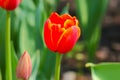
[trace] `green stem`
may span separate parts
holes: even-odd
[[[1,69],[0,70],[0,80],[2,80],[2,76]]]
[[[6,56],[5,54],[6,58],[6,80],[12,80],[12,73],[11,60],[11,52],[10,39],[10,12],[7,11],[6,20],[6,29],[5,42]]]
[[[58,53],[57,53],[56,57],[56,61],[55,72],[55,80],[60,80],[60,71],[61,61],[62,55]]]

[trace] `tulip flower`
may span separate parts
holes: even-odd
[[[28,79],[30,75],[32,70],[32,66],[31,59],[28,53],[27,52],[26,50],[22,56],[21,56],[17,66],[16,72],[17,78],[24,80],[28,80]]]
[[[53,12],[47,20],[44,25],[44,38],[46,45],[51,51],[55,52],[59,52],[60,54],[64,54],[71,50],[77,41],[80,36],[80,32],[81,32],[79,27],[78,25],[78,21],[76,17],[73,17],[68,14],[59,15],[55,12]]]
[[[21,0],[0,0],[0,7],[1,7],[7,10],[8,11],[14,10],[14,9],[18,7],[21,2]]]

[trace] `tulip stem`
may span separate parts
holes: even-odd
[[[56,56],[56,60],[55,73],[55,80],[60,80],[60,69],[62,56],[61,54],[57,53]]]
[[[6,57],[6,80],[12,80],[12,73],[11,60],[11,52],[10,39],[10,13],[11,12],[7,11],[6,18],[6,28],[5,33],[6,31],[5,40],[5,49],[6,53],[5,51],[6,55],[5,54]]]

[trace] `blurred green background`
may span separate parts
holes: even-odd
[[[16,77],[15,72],[17,63],[19,58],[24,51],[25,50],[27,50],[30,55],[32,59],[32,63],[33,67],[32,72],[30,79],[31,80],[53,80],[56,54],[47,49],[44,43],[43,36],[43,29],[45,20],[48,18],[51,13],[51,12],[55,11],[59,13],[59,14],[68,13],[72,15],[72,16],[76,16],[79,20],[79,25],[81,29],[81,36],[79,40],[72,50],[67,54],[63,56],[61,70],[61,79],[63,80],[91,80],[90,71],[89,69],[85,68],[85,64],[88,62],[98,63],[101,62],[116,61],[120,61],[120,54],[119,56],[120,50],[120,16],[119,7],[120,1],[118,0],[22,0],[22,2],[18,8],[14,11],[11,12],[11,40],[12,62],[12,66],[13,80],[16,80]],[[6,15],[6,11],[1,8],[0,9],[0,80],[5,80],[5,37]],[[69,79],[69,77],[73,77],[71,78]],[[66,78],[67,75],[67,79]]]

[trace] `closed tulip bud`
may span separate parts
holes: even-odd
[[[47,20],[44,25],[44,38],[46,45],[51,51],[55,52],[59,52],[60,54],[64,54],[71,50],[77,41],[80,36],[81,32],[79,27],[78,25],[78,21],[76,17],[73,17],[68,14],[59,15],[55,12],[53,12]]]
[[[22,56],[21,56],[17,66],[16,72],[17,78],[24,80],[28,80],[28,79],[30,76],[32,70],[32,66],[31,59],[28,53],[27,52],[26,50]]]
[[[18,7],[21,2],[21,0],[0,0],[0,7],[4,8],[5,10],[9,11],[13,10]]]

